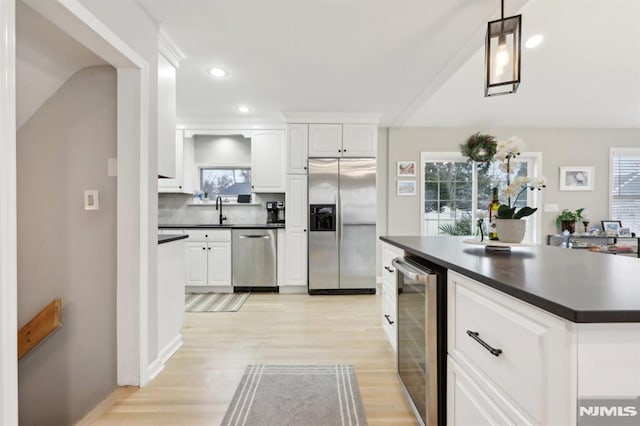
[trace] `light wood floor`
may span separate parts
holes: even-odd
[[[381,295],[320,296],[263,294],[253,293],[238,313],[187,313],[183,334],[184,345],[172,358],[161,373],[148,385],[125,395],[93,424],[100,425],[219,425],[246,366],[253,363],[274,364],[323,364],[346,363],[355,367],[369,425],[417,425],[416,421],[405,398],[395,371],[394,354],[381,328]]]

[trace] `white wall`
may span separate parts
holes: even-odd
[[[387,160],[388,150],[388,128],[379,128],[377,139],[377,170],[376,174],[377,200],[376,204],[377,208],[376,227],[376,241],[378,241],[376,253],[376,265],[377,277],[382,277],[382,252],[381,245],[379,241],[379,236],[388,235],[387,224],[388,202],[387,204],[388,196],[387,182],[388,178],[388,164]]]
[[[583,207],[589,211],[592,221],[597,224],[601,219],[609,219],[609,147],[640,147],[640,129],[623,129],[515,128],[483,129],[458,127],[460,128],[390,128],[388,163],[389,170],[394,171],[398,161],[405,160],[420,162],[420,153],[424,151],[446,151],[459,152],[459,145],[465,143],[469,136],[478,131],[494,135],[500,140],[516,135],[524,139],[528,151],[542,151],[542,174],[548,178],[548,186],[542,193],[542,204],[558,204],[560,209],[566,208],[573,210]],[[420,196],[396,196],[396,186],[397,178],[394,172],[390,172],[388,179],[388,235],[417,235],[420,231]],[[595,166],[595,190],[586,192],[559,191],[559,166]],[[535,215],[541,215],[543,242],[545,235],[558,232],[555,223],[557,214],[539,211]],[[420,175],[415,178],[419,189]]]
[[[194,160],[196,164],[215,165],[251,165],[251,139],[237,135],[225,136],[214,136],[196,135],[194,138],[195,151],[194,152]]]
[[[19,393],[20,425],[73,424],[116,388],[116,196],[116,179],[107,175],[107,159],[116,157],[116,72],[110,65],[84,69],[72,76],[23,126],[17,135],[18,163],[18,322],[21,327],[55,297],[62,298],[62,327],[19,362]],[[100,210],[86,212],[83,207],[83,190],[98,189]]]

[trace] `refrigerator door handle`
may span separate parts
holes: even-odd
[[[341,188],[339,191],[339,235],[339,245],[342,246],[343,244],[343,193]]]

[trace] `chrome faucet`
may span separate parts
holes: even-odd
[[[219,211],[219,224],[222,225],[224,220],[228,220],[227,219],[224,215],[223,217],[222,206],[222,200],[221,196],[217,196],[216,201],[216,211],[220,210]]]

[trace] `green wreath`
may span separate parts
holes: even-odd
[[[492,161],[497,149],[497,142],[495,137],[490,135],[477,132],[469,137],[469,138],[465,144],[460,145],[461,153],[471,161],[482,163],[487,163]]]

